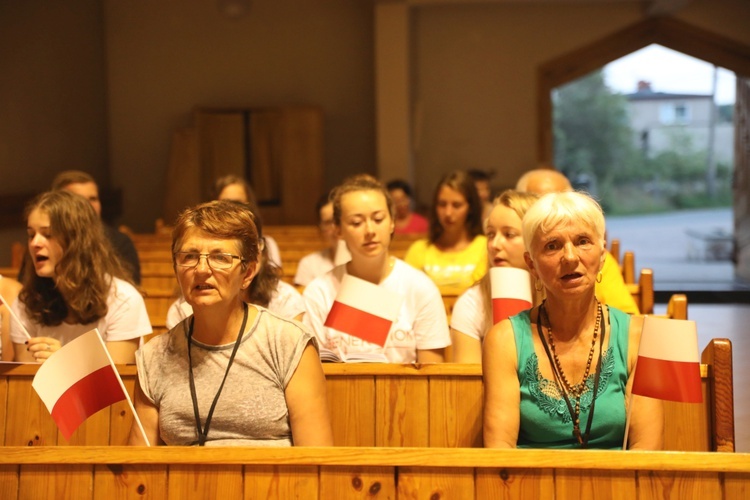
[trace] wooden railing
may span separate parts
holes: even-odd
[[[154,449],[117,447],[8,447],[0,455],[0,496],[5,499],[36,498],[100,499],[105,498],[185,498],[282,499],[293,498],[335,500],[370,498],[397,499],[520,499],[545,498],[584,500],[593,498],[652,499],[747,499],[750,480],[750,455],[740,454],[590,451],[404,448],[203,448],[163,447]]]
[[[483,394],[481,367],[477,365],[442,364],[429,365],[357,364],[324,364],[335,446],[394,447],[481,447]],[[133,417],[125,403],[121,402],[94,415],[75,432],[69,444],[60,436],[49,414],[31,387],[31,381],[39,365],[14,365],[0,364],[0,445],[11,446],[94,445],[125,445]],[[734,451],[734,424],[731,373],[731,349],[727,351],[725,342],[717,338],[705,349],[702,369],[704,404],[665,403],[666,422],[665,449],[680,451]],[[136,371],[133,365],[118,367],[126,386],[132,395]]]

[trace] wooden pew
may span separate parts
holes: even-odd
[[[621,259],[620,261],[621,253],[621,245],[619,239],[613,239],[610,244],[609,252],[613,257],[619,266],[621,263]]]
[[[4,498],[65,498],[88,499],[111,498],[216,498],[251,499],[261,498],[346,499],[378,498],[387,499],[458,499],[462,500],[552,498],[559,500],[581,500],[591,498],[637,498],[641,500],[703,498],[732,500],[746,497],[750,491],[750,454],[734,454],[596,451],[457,449],[414,448],[261,448],[163,447],[159,448],[97,447],[37,448],[7,447],[0,456],[0,494]]]
[[[481,447],[483,390],[480,365],[434,365],[324,364],[324,370],[336,446],[419,447]],[[76,431],[69,444],[60,436],[47,411],[30,385],[37,368],[36,364],[18,365],[0,364],[0,445],[11,446],[92,445],[124,445],[133,418],[125,403],[119,403],[94,415]],[[702,378],[704,404],[665,403],[665,449],[680,451],[734,451],[734,417],[733,406],[731,344],[725,340],[715,338],[703,352]],[[117,366],[132,396],[136,371],[133,365]]]
[[[654,286],[653,271],[647,267],[641,270],[638,283],[634,283],[626,284],[638,307],[641,314],[653,314],[654,310]]]
[[[666,315],[668,318],[686,320],[688,319],[688,311],[687,296],[684,294],[673,294],[670,298],[667,307]]]

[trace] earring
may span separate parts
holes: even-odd
[[[535,280],[534,287],[537,292],[541,292],[543,289],[543,284],[542,284],[540,279],[536,278],[538,279]]]
[[[600,271],[599,271],[596,277],[596,281],[597,283],[601,283],[603,279],[603,273]]]

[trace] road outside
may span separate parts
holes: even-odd
[[[720,242],[712,246],[689,234],[732,234],[734,225],[732,209],[719,209],[687,210],[675,212],[648,215],[607,217],[607,233],[609,238],[618,238],[621,243],[621,252],[634,250],[637,273],[644,266],[654,270],[655,290],[731,290],[740,286],[735,281],[733,263],[728,260],[713,260],[714,256],[723,256],[726,245]]]

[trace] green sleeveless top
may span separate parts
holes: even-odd
[[[544,378],[538,368],[538,358],[535,352],[532,335],[537,335],[536,331],[532,332],[529,311],[524,311],[510,318],[516,343],[520,389],[520,426],[517,444],[518,448],[578,448],[579,444],[573,435],[573,426],[571,416],[565,401],[554,380]],[[608,347],[602,356],[602,366],[593,419],[588,444],[588,448],[611,449],[622,449],[626,419],[625,404],[625,390],[628,377],[627,364],[630,316],[616,309],[609,307],[610,326],[607,330]],[[586,389],[581,397],[580,412],[580,432],[585,433],[592,401],[595,373],[591,373],[586,381]]]

